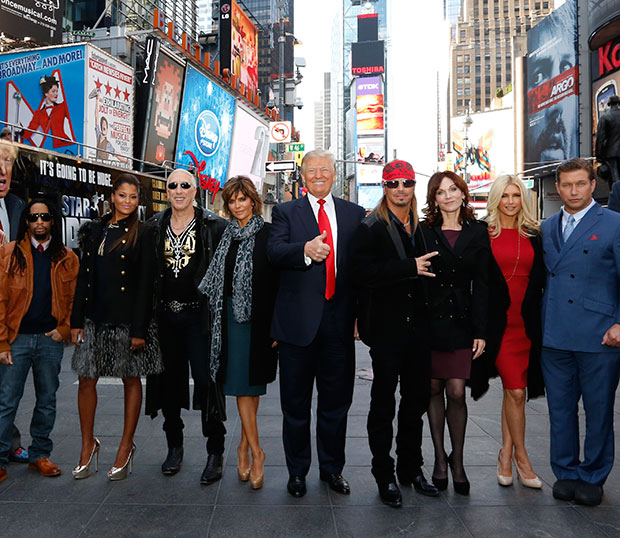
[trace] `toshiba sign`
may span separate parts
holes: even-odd
[[[384,41],[369,41],[365,42],[360,42],[352,43],[351,58],[351,62],[352,74],[357,75],[376,74],[384,72],[385,55],[384,54]]]

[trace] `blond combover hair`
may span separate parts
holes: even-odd
[[[489,192],[487,208],[488,213],[485,219],[489,227],[489,232],[492,238],[498,237],[501,232],[500,213],[498,208],[503,194],[508,185],[514,185],[518,187],[521,195],[521,210],[518,215],[517,220],[518,229],[523,237],[529,237],[540,231],[540,226],[538,221],[534,216],[534,212],[531,203],[530,197],[522,180],[516,176],[507,174],[502,175],[495,179]]]

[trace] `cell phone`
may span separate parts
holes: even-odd
[[[598,123],[600,116],[606,109],[608,102],[609,97],[613,95],[617,95],[617,89],[615,80],[610,80],[605,84],[597,91],[595,99],[596,107],[596,121],[598,125]]]

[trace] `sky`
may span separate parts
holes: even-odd
[[[418,186],[415,191],[418,198],[425,195],[426,185],[423,174],[431,175],[437,168],[436,134],[437,130],[437,71],[441,72],[441,94],[444,99],[447,93],[447,83],[449,44],[449,31],[443,20],[442,0],[416,1],[392,0],[388,24],[391,45],[388,57],[388,160],[394,159],[394,150],[398,158],[410,161],[418,174]],[[305,56],[307,66],[303,71],[304,79],[297,89],[298,95],[304,101],[304,109],[295,111],[295,127],[300,131],[307,150],[314,146],[314,102],[320,99],[323,73],[331,70],[331,29],[337,6],[343,0],[295,0],[295,35],[303,44],[295,54]]]

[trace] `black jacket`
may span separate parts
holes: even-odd
[[[112,325],[129,325],[131,337],[145,338],[149,324],[153,316],[153,241],[152,230],[144,223],[138,222],[139,230],[137,242],[133,248],[119,247],[106,255],[110,257],[112,269],[105,277],[106,285],[103,313],[104,323]],[[80,228],[78,235],[81,259],[71,318],[71,328],[84,328],[84,317],[92,317],[94,312],[95,286],[95,259],[105,226],[111,218],[111,213],[97,220],[85,222]]]
[[[489,238],[486,226],[474,220],[465,220],[453,250],[441,230],[441,223],[431,227],[425,220],[420,226],[429,252],[438,250],[439,254],[431,259],[433,272],[437,274],[435,278],[429,278],[429,306],[431,325],[432,349],[446,351],[472,347],[474,339],[487,339],[488,298],[488,283],[489,261],[491,254]]]
[[[546,278],[542,247],[542,240],[539,233],[529,238],[534,251],[534,258],[528,285],[521,307],[521,312],[524,322],[526,334],[532,343],[530,352],[527,379],[527,391],[528,399],[534,398],[544,395],[544,382],[540,363],[542,342],[541,315],[541,304]],[[476,399],[483,395],[488,388],[488,378],[498,376],[495,364],[507,322],[507,311],[510,305],[510,298],[508,286],[498,264],[491,255],[489,269],[489,311],[488,337],[484,354],[474,362],[479,361],[485,365],[487,374],[486,378],[482,375],[471,382],[472,396]]]
[[[402,244],[406,258],[402,259],[393,240],[387,223],[371,212],[360,224],[353,238],[351,252],[353,282],[359,296],[357,313],[359,334],[363,342],[372,347],[381,347],[399,349],[410,344],[413,338],[425,338],[428,331],[427,297],[423,281],[426,277],[418,277],[415,259],[425,253],[424,242],[419,225],[414,235],[415,249],[404,229],[392,222],[390,224],[398,233],[396,237]]]
[[[620,157],[620,106],[613,106],[601,115],[598,124],[597,129],[595,149],[597,160],[605,160],[605,158],[615,158]]]
[[[253,255],[251,331],[249,367],[249,385],[263,385],[271,382],[276,378],[277,355],[276,348],[271,347],[274,341],[270,336],[270,329],[278,286],[278,274],[276,270],[269,262],[267,258],[267,243],[270,232],[270,223],[265,223],[263,227],[255,236],[255,245]],[[221,361],[217,379],[225,380],[227,364],[227,354],[226,313],[224,309],[223,316],[223,333]]]

